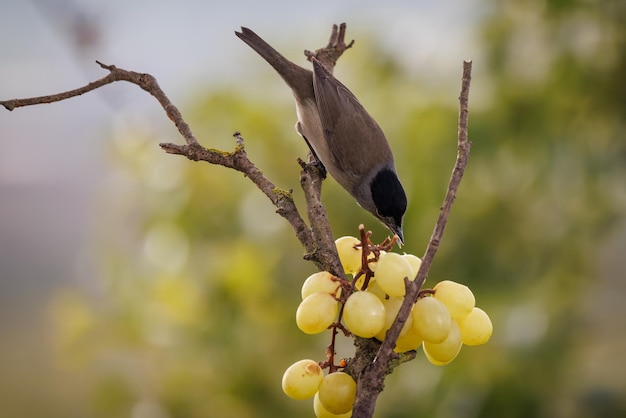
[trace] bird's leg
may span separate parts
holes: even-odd
[[[324,165],[319,158],[308,140],[304,134],[303,135],[302,128],[300,122],[297,122],[295,127],[297,132],[300,134],[307,144],[310,150],[310,154],[314,160],[313,162],[316,167],[321,173],[323,178],[325,179],[327,175],[327,171]]]

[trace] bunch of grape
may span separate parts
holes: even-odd
[[[334,339],[337,329],[365,338],[374,338],[383,341],[398,314],[406,292],[407,281],[414,281],[422,261],[414,255],[386,252],[378,246],[369,246],[364,250],[362,241],[354,237],[342,237],[335,241],[344,272],[352,276],[352,280],[347,282],[338,278],[327,272],[318,272],[308,277],[304,283],[301,291],[302,301],[296,312],[296,323],[300,330],[308,334],[316,334],[331,328],[333,335],[326,362],[318,363],[312,360],[300,360],[287,369],[283,377],[283,391],[294,399],[314,398],[314,410],[317,418],[350,416],[356,393],[356,383],[349,374],[337,370],[343,366],[334,366]],[[475,299],[469,287],[445,279],[430,289],[422,289],[396,341],[395,351],[399,353],[418,349],[421,344],[427,360],[436,365],[449,364],[459,353],[462,345],[478,345],[486,343],[492,334],[492,324],[487,314],[475,305]],[[323,367],[329,367],[329,373],[324,377]]]

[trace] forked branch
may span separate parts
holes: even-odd
[[[233,151],[224,151],[203,147],[199,143],[178,109],[170,100],[152,75],[123,69],[96,61],[100,67],[109,71],[108,75],[79,88],[46,96],[0,101],[0,104],[10,111],[21,107],[52,103],[82,95],[117,81],[125,81],[138,86],[153,96],[160,104],[169,119],[173,122],[184,139],[186,144],[161,143],[161,148],[168,153],[182,155],[193,161],[204,161],[240,171],[256,185],[270,200],[278,213],[289,222],[306,252],[306,258],[314,262],[318,268],[330,271],[339,276],[343,276],[336,252],[325,209],[321,203],[321,183],[324,177],[317,169],[315,164],[302,164],[301,181],[307,201],[307,210],[310,226],[304,221],[293,201],[291,192],[277,188],[247,156],[241,134],[235,132],[236,144]],[[307,57],[315,56],[331,68],[343,53],[352,43],[346,45],[344,41],[345,31],[345,23],[339,27],[334,24],[328,45],[317,50],[314,54],[306,52]]]
[[[248,157],[244,147],[243,138],[238,132],[234,134],[235,146],[234,151],[224,151],[206,148],[199,144],[182,115],[159,86],[155,78],[149,74],[134,72],[97,62],[101,67],[109,72],[106,76],[77,89],[51,95],[31,98],[0,101],[0,105],[10,111],[22,107],[56,102],[76,97],[117,81],[125,81],[138,86],[156,98],[168,117],[175,125],[184,139],[186,144],[161,143],[161,148],[168,153],[182,155],[193,161],[203,161],[239,171],[252,181],[274,204],[277,212],[289,222],[306,251],[306,258],[312,261],[321,269],[345,278],[337,254],[325,209],[321,202],[321,186],[323,175],[314,162],[301,163],[302,168],[300,182],[305,194],[310,227],[300,215],[289,191],[278,189]],[[355,362],[349,366],[357,381],[357,397],[352,416],[361,418],[373,416],[376,400],[383,387],[385,377],[395,365],[412,357],[411,352],[399,359],[393,349],[403,324],[406,320],[425,280],[442,238],[446,223],[468,160],[471,144],[468,140],[468,103],[471,74],[471,61],[464,62],[460,100],[457,158],[443,203],[432,235],[425,252],[421,266],[414,281],[407,283],[407,293],[397,317],[382,344],[357,337]],[[329,69],[333,68],[337,60],[355,41],[345,44],[345,24],[333,26],[330,39],[326,46],[313,52],[305,51],[307,58],[316,57]]]
[[[453,169],[446,193],[432,234],[423,257],[421,265],[415,279],[408,283],[406,295],[396,318],[392,326],[387,332],[385,339],[378,349],[376,355],[357,372],[357,396],[353,410],[353,417],[364,418],[373,416],[377,398],[379,394],[383,389],[385,376],[392,371],[393,363],[398,356],[393,350],[403,325],[409,316],[412,306],[416,301],[420,290],[426,279],[442,238],[451,208],[453,204],[469,158],[471,143],[468,139],[468,119],[469,111],[468,107],[472,62],[464,60],[461,88],[459,99],[459,113],[456,163]],[[371,357],[371,346],[357,341],[357,351],[356,358],[364,358]]]

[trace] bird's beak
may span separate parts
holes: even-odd
[[[398,244],[401,248],[404,243],[404,240],[402,228],[401,227],[397,227],[394,231],[396,235],[398,238]]]

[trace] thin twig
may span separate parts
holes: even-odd
[[[35,105],[48,104],[64,100],[84,94],[108,84],[119,80],[117,74],[110,72],[108,75],[100,79],[90,83],[85,86],[72,90],[56,94],[29,98],[0,101],[0,104],[8,110],[12,111],[17,108]]]
[[[76,89],[52,95],[29,98],[0,101],[0,105],[11,111],[15,108],[57,102],[79,96],[116,81],[124,81],[137,85],[157,99],[167,116],[175,125],[185,140],[186,145],[164,143],[160,144],[161,148],[168,153],[182,155],[193,161],[204,161],[240,171],[256,185],[270,200],[277,207],[277,212],[287,220],[294,230],[296,235],[309,254],[315,251],[314,241],[310,230],[300,215],[290,193],[279,189],[267,179],[248,157],[243,146],[243,139],[239,133],[235,134],[237,143],[234,151],[230,152],[204,148],[198,142],[177,107],[171,102],[154,77],[149,74],[125,70],[112,65],[107,65],[97,61],[98,65],[110,72],[107,76]]]
[[[118,81],[125,81],[134,84],[138,86],[156,98],[161,105],[169,119],[173,121],[188,145],[197,145],[198,143],[191,130],[176,107],[171,102],[167,96],[160,87],[155,77],[149,74],[125,70],[112,65],[107,65],[97,61],[96,62],[100,67],[109,71],[108,75],[85,86],[72,90],[52,95],[21,99],[16,99],[4,101],[0,101],[0,105],[11,111],[16,108],[35,105],[52,103],[72,98],[92,91],[105,85]]]
[[[166,143],[159,144],[164,151],[171,154],[182,155],[193,161],[204,161],[240,171],[256,185],[270,200],[277,207],[277,212],[289,222],[306,252],[306,258],[314,262],[319,269],[327,270],[340,277],[345,278],[339,262],[332,234],[324,207],[321,202],[321,184],[323,177],[313,165],[303,166],[301,180],[308,206],[307,211],[311,227],[309,227],[300,215],[293,201],[290,191],[280,190],[262,174],[247,156],[241,135],[236,133],[237,144],[234,151],[228,152],[202,147],[197,140],[180,112],[160,87],[155,77],[149,74],[126,70],[96,61],[101,68],[108,70],[109,74],[102,78],[79,88],[56,94],[31,98],[0,101],[0,104],[10,111],[20,107],[51,103],[69,99],[92,91],[116,81],[126,81],[138,86],[156,98],[168,117],[175,125],[185,140],[185,145]],[[316,50],[315,54],[307,53],[325,62],[331,70],[337,60],[352,44],[345,45],[345,23],[338,27],[334,24],[327,47]]]
[[[397,316],[392,326],[387,332],[385,339],[379,348],[375,359],[363,369],[357,379],[357,396],[353,410],[353,417],[366,418],[373,416],[377,398],[383,387],[385,376],[391,371],[390,365],[398,356],[394,351],[394,347],[402,327],[406,321],[413,305],[417,299],[420,290],[425,281],[441,241],[452,205],[456,197],[458,188],[468,161],[471,145],[468,139],[468,106],[472,61],[464,61],[461,91],[459,98],[459,111],[457,157],[444,200],[439,213],[435,227],[423,257],[422,262],[415,279],[407,284],[407,292]]]

